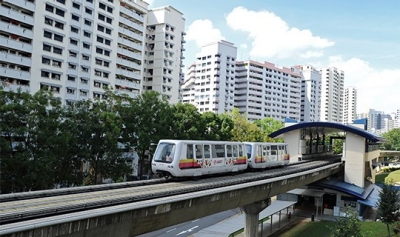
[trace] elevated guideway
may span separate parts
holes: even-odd
[[[84,193],[6,202],[0,204],[0,220],[4,223],[0,227],[0,236],[120,236],[133,236],[223,211],[267,200],[272,196],[306,185],[334,174],[342,170],[342,163],[335,160],[321,160],[323,161],[300,162],[295,165],[263,172],[246,173],[234,176],[217,177],[196,181],[174,182],[169,183]]]

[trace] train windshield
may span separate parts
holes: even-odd
[[[248,159],[252,158],[251,157],[252,151],[252,146],[248,144],[246,144],[246,151]]]
[[[171,163],[173,161],[174,157],[175,148],[175,144],[171,143],[160,143],[157,148],[156,152],[153,158],[154,161],[159,162]]]

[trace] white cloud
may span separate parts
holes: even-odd
[[[302,30],[292,27],[290,28],[287,23],[273,13],[266,11],[252,11],[242,7],[236,7],[226,17],[227,24],[234,30],[247,32],[249,37],[252,41],[252,47],[249,55],[256,57],[270,57],[287,58],[295,56],[302,57],[320,57],[323,53],[322,49],[335,45],[334,42],[328,40],[317,36],[314,36],[309,29]]]
[[[386,113],[395,112],[395,110],[400,108],[400,98],[399,94],[400,90],[400,69],[388,69],[378,70],[370,66],[368,62],[358,58],[351,58],[345,61],[341,56],[329,57],[329,65],[344,71],[345,75],[345,87],[350,86],[355,86],[357,89],[357,113],[361,113],[366,111],[369,109],[374,109],[379,111],[383,111]]]
[[[205,20],[195,20],[192,24],[188,26],[188,28],[186,32],[187,34],[185,37],[186,40],[191,40],[196,42],[197,46],[201,47],[202,46],[208,43],[210,43],[216,41],[225,39],[222,35],[219,29],[215,28],[214,27],[211,21],[207,19],[203,19]]]
[[[240,47],[244,49],[247,49],[248,45],[247,47],[247,44],[243,43],[244,44],[240,44]]]

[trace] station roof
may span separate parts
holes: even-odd
[[[314,134],[323,132],[325,134],[337,132],[341,132],[343,131],[352,133],[365,138],[376,143],[388,141],[382,137],[352,125],[345,125],[340,123],[332,122],[300,122],[293,125],[291,125],[269,134],[269,137],[273,138],[278,137],[288,132],[300,129],[306,129]]]
[[[379,199],[379,195],[381,188],[373,183],[367,183],[365,188],[360,187],[337,179],[324,179],[326,180],[321,180],[314,183],[311,185],[330,189],[349,194],[357,198],[359,203],[363,204],[368,206],[375,207]]]

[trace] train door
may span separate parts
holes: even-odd
[[[283,161],[284,159],[285,152],[284,147],[283,145],[278,145],[278,159],[279,161]]]
[[[198,164],[199,163],[204,163],[203,152],[204,154],[203,149],[203,145],[201,144],[197,144],[193,146],[195,146],[195,158]]]
[[[223,166],[225,162],[226,153],[225,150],[225,145],[223,144],[212,144],[211,148],[212,152],[211,162],[212,162],[211,166]]]
[[[270,154],[271,159],[269,160],[274,161],[278,161],[278,146],[276,145],[272,145],[270,146],[271,156]]]
[[[233,165],[233,157],[234,159],[233,151],[233,147],[236,145],[226,145],[226,149],[225,150],[226,152],[224,164],[229,165]]]
[[[255,163],[263,163],[262,145],[255,145],[256,151]]]
[[[265,163],[269,161],[270,157],[270,146],[268,145],[264,145],[262,146],[263,162],[261,163]]]

